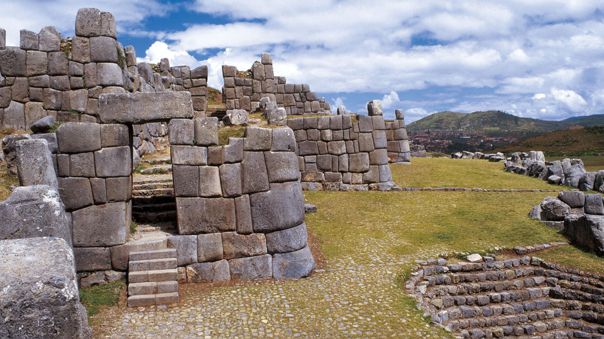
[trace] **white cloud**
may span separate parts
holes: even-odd
[[[196,58],[191,55],[185,50],[178,50],[162,41],[155,41],[146,51],[146,56],[143,58],[139,58],[139,62],[143,61],[151,63],[158,63],[162,58],[166,58],[170,61],[170,65],[188,65],[192,67],[198,66],[200,63]]]
[[[573,90],[565,90],[552,88],[551,92],[551,96],[552,95],[554,99],[564,104],[571,110],[574,112],[580,112],[585,110],[587,103],[584,98]]]
[[[537,93],[531,98],[534,100],[542,100],[546,98],[547,96],[546,94],[542,93]]]
[[[384,110],[391,108],[397,108],[394,106],[400,103],[400,99],[398,95],[395,91],[391,91],[391,92],[383,96],[383,98],[379,101],[381,101],[381,105]]]
[[[19,30],[25,29],[37,32],[45,26],[54,26],[64,34],[73,35],[76,15],[79,8],[86,7],[92,7],[111,12],[116,19],[119,34],[127,34],[130,29],[138,26],[143,19],[152,15],[161,16],[167,13],[171,8],[167,5],[162,4],[157,0],[92,0],[83,2],[70,0],[42,1],[30,0],[10,1],[0,1],[0,26],[7,30],[7,46],[19,46]]]

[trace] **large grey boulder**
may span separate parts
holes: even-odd
[[[210,262],[198,263],[187,266],[187,281],[194,283],[205,283],[222,282],[229,281],[231,277],[229,268],[229,264],[227,260],[218,260],[220,261]]]
[[[585,196],[585,207],[584,209],[586,214],[603,215],[604,215],[604,208],[603,199],[601,195],[599,194],[589,194]]]
[[[595,190],[594,188],[594,184],[597,172],[585,172],[579,181],[579,183],[578,188],[582,191],[586,191]]]
[[[92,333],[87,321],[86,309],[80,304],[73,252],[68,243],[58,238],[33,238],[29,239],[6,240],[0,241],[0,301],[0,338],[90,338]]]
[[[52,158],[47,141],[43,139],[26,139],[18,142],[16,147],[17,155],[17,165],[19,181],[22,186],[39,185],[47,185],[58,190],[58,183]]]
[[[17,176],[17,154],[16,150],[17,142],[21,140],[31,139],[31,136],[27,134],[16,134],[5,136],[2,140],[2,151],[7,165],[8,173],[13,176]]]
[[[197,236],[193,235],[176,235],[168,237],[168,248],[175,248],[177,252],[177,262],[178,266],[184,266],[193,263],[197,263],[198,251]]]
[[[63,238],[68,244],[72,244],[71,235],[71,223],[67,214],[65,213],[63,204],[56,190],[48,186],[38,185],[40,186],[29,186],[17,187],[7,199],[0,203],[0,239],[12,239],[42,237],[46,236],[51,237]]]
[[[559,199],[568,205],[572,208],[576,208],[583,207],[585,203],[585,195],[583,192],[577,191],[563,191],[559,193],[558,199]]]
[[[46,116],[34,122],[30,127],[33,133],[47,133],[51,130],[54,125],[56,121],[54,117],[52,116]]]
[[[570,238],[573,243],[592,251],[601,256],[604,256],[604,216],[600,215],[576,215],[572,214],[565,218],[565,222],[564,233]]]
[[[256,256],[254,257],[240,258],[229,260],[229,264],[231,279],[236,280],[244,280],[267,279],[272,277],[272,257],[267,254],[266,255]]]
[[[597,172],[594,179],[593,190],[599,192],[604,193],[604,170],[601,170]]]
[[[542,211],[541,214],[541,219],[545,221],[563,221],[566,215],[568,215],[571,211],[570,206],[558,199],[551,197],[547,197],[542,201],[541,206]]]
[[[255,232],[271,232],[285,229],[297,226],[303,223],[304,219],[304,199],[300,183],[298,182],[287,182],[289,183],[275,184],[271,184],[271,190],[267,192],[257,193],[250,196],[253,226]]]
[[[129,222],[126,202],[114,202],[101,205],[94,205],[72,212],[73,226],[73,241],[75,246],[88,247],[111,246],[125,244],[127,237],[127,230],[129,227]]]
[[[281,253],[273,255],[273,277],[276,279],[296,279],[306,277],[311,273],[315,266],[315,262],[311,252],[308,246],[304,247],[304,248],[294,252],[286,253]]]
[[[248,123],[249,118],[249,114],[246,110],[242,109],[236,109],[232,110],[227,110],[225,117],[223,119],[224,122],[230,125],[243,125]]]
[[[566,185],[577,188],[581,179],[584,175],[586,173],[584,168],[583,163],[576,163],[572,165],[566,175],[565,182]]]
[[[280,253],[291,252],[299,250],[306,246],[307,242],[307,230],[305,224],[301,224],[301,225],[284,230],[266,234],[266,244],[269,253]]]

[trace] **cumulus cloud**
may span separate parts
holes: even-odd
[[[395,91],[391,91],[391,92],[383,96],[382,100],[379,101],[381,101],[381,105],[383,109],[395,108],[396,105],[400,103],[400,99],[398,95]]]
[[[43,27],[51,25],[56,27],[62,34],[73,35],[76,15],[79,8],[86,7],[98,8],[113,13],[116,19],[119,34],[127,34],[132,28],[139,27],[142,20],[150,16],[162,16],[170,11],[170,6],[161,3],[157,0],[131,0],[127,1],[117,0],[91,0],[84,3],[79,1],[67,0],[46,1],[34,0],[22,0],[18,1],[0,1],[0,25],[7,30],[7,45],[14,46],[19,46],[19,30],[25,29],[37,32]]]
[[[201,62],[199,61],[185,50],[180,50],[173,47],[162,41],[155,41],[146,51],[146,56],[143,58],[139,58],[138,62],[158,63],[162,58],[166,58],[170,61],[170,65],[188,65],[193,67],[198,66]]]
[[[580,112],[585,110],[587,103],[583,97],[577,93],[572,90],[555,89],[555,88],[551,90],[551,94],[554,99],[564,104],[571,110],[574,112]]]

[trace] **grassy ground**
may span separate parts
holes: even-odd
[[[414,158],[411,165],[396,164],[391,166],[394,180],[403,187],[455,187],[500,189],[507,188],[520,189],[524,188],[537,189],[557,189],[562,187],[550,185],[543,181],[528,177],[503,171],[503,163],[490,162],[485,160],[441,158]]]
[[[10,176],[8,174],[6,163],[2,162],[0,165],[0,201],[5,200],[10,195],[11,191],[11,187],[18,185],[18,181],[16,177]]]
[[[109,283],[109,284],[80,289],[80,297],[81,301],[88,311],[88,316],[92,317],[98,313],[103,307],[108,307],[117,305],[120,299],[121,293],[125,293],[125,284],[120,281]]]

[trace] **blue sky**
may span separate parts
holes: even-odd
[[[119,40],[125,45],[134,45],[141,61],[157,62],[161,57],[168,57],[173,65],[210,65],[210,85],[221,87],[220,65],[229,64],[247,70],[264,50],[273,53],[276,74],[286,76],[290,82],[307,83],[334,106],[343,104],[349,111],[364,112],[367,100],[380,99],[387,114],[391,116],[396,108],[405,110],[409,122],[436,111],[449,110],[468,112],[491,109],[502,110],[519,116],[558,120],[574,116],[604,113],[604,3],[600,1],[542,0],[429,0],[413,1],[391,0],[316,0],[294,1],[272,0],[212,0],[182,1],[149,0],[37,1],[5,1],[0,2],[0,26],[7,29],[8,44],[17,45],[19,29],[24,28],[36,31],[47,25],[54,25],[65,35],[72,35],[75,15],[79,7],[94,7],[113,12],[118,22]]]

